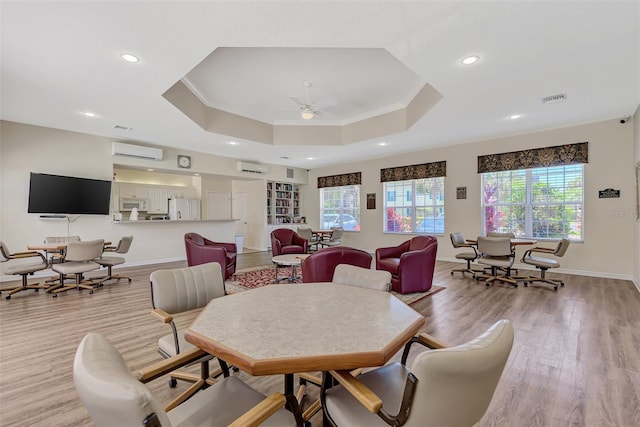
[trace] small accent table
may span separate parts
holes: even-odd
[[[287,280],[291,283],[295,282],[296,280],[301,278],[297,274],[297,268],[305,258],[309,256],[309,254],[288,254],[284,255],[279,255],[272,258],[275,268],[275,278],[274,283],[278,283],[282,280]],[[289,266],[292,268],[292,272],[291,276],[286,276],[278,277],[278,267]]]

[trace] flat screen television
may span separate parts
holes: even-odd
[[[77,214],[100,215],[109,215],[111,188],[111,181],[65,176],[36,173],[32,172],[30,176],[30,185],[28,205],[28,213],[55,214]]]

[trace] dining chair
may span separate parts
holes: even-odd
[[[486,237],[507,237],[511,239],[512,239],[516,238],[515,233],[511,232],[488,232]],[[507,271],[507,275],[511,275],[512,272],[518,274],[518,270],[510,267],[508,271],[505,268],[505,271]],[[516,252],[516,246],[512,244],[511,245],[511,249],[515,260]]]
[[[50,286],[37,283],[28,284],[27,276],[32,275],[36,272],[48,268],[48,262],[46,258],[42,253],[35,251],[28,251],[11,253],[5,243],[0,241],[0,262],[4,263],[8,261],[13,260],[32,258],[40,258],[37,262],[23,263],[21,262],[15,263],[3,268],[3,274],[16,275],[21,276],[21,284],[18,286],[11,286],[0,289],[1,292],[9,291],[5,299],[10,300],[12,295],[19,292],[33,288],[36,292],[40,289],[46,289]]]
[[[319,240],[320,245],[324,247],[328,247],[337,246],[342,244],[341,240],[343,236],[344,230],[342,227],[331,227],[332,232],[330,238],[327,240]]]
[[[45,237],[44,242],[46,244],[64,243],[71,242],[77,242],[81,241],[80,236],[74,235],[68,236],[51,236]],[[52,264],[56,262],[61,262],[64,250],[53,249],[55,250],[46,250],[45,253],[46,257],[49,259],[49,263]]]
[[[299,226],[296,231],[298,235],[302,238],[307,240],[308,244],[308,252],[311,252],[313,247],[315,246],[315,250],[317,250],[318,246],[320,240],[316,236],[315,237],[311,228],[307,226]]]
[[[59,293],[74,289],[88,289],[90,294],[93,294],[94,286],[100,281],[92,280],[84,280],[84,274],[98,269],[101,266],[93,260],[101,256],[104,250],[104,239],[88,241],[67,242],[61,263],[52,265],[51,269],[59,274],[59,282],[47,290],[52,293],[54,299]],[[65,279],[67,275],[73,275],[76,283],[65,286]]]
[[[552,279],[545,277],[546,271],[551,268],[557,268],[561,265],[556,259],[536,256],[534,253],[539,253],[551,255],[557,257],[562,257],[566,252],[570,243],[570,239],[561,239],[558,243],[555,248],[535,247],[526,251],[523,256],[522,262],[534,266],[541,271],[541,272],[539,277],[531,276],[523,278],[524,280],[524,286],[527,287],[529,283],[540,282],[544,284],[552,286],[557,291],[559,285],[564,287],[564,282],[560,280]]]
[[[461,232],[450,233],[450,239],[453,246],[456,249],[462,248],[471,249],[471,251],[461,252],[457,252],[454,258],[464,260],[466,263],[466,268],[456,269],[451,269],[451,276],[456,272],[461,272],[464,277],[464,273],[470,273],[474,279],[476,274],[485,271],[483,270],[471,269],[471,262],[476,260],[479,256],[478,252],[473,244],[467,243]]]
[[[226,295],[221,265],[217,261],[185,268],[153,271],[150,276],[150,283],[152,310],[151,314],[166,324],[170,326],[172,332],[161,337],[158,341],[158,352],[165,358],[169,358],[195,347],[184,339],[184,330],[179,330],[174,321],[174,316],[204,307],[213,299],[222,297]],[[173,408],[199,391],[207,387],[218,376],[222,373],[225,377],[229,376],[229,371],[225,362],[218,359],[220,368],[210,372],[209,362],[214,356],[207,355],[198,361],[200,368],[199,375],[186,372],[173,372],[169,381],[170,388],[176,387],[178,379],[192,384],[189,389],[170,404],[167,408]]]
[[[458,346],[450,347],[429,335],[422,334],[407,343],[400,362],[392,363],[365,373],[356,378],[347,371],[330,371],[324,374],[321,395],[324,426],[361,426],[365,427],[386,426],[424,427],[433,426],[472,426],[481,420],[490,404],[511,351],[514,338],[513,328],[509,320],[500,320],[478,337]],[[411,366],[406,365],[411,346],[417,343],[429,348],[416,356]],[[336,380],[339,384],[334,386]]]
[[[517,281],[509,275],[514,261],[514,254],[512,250],[511,242],[509,237],[492,237],[478,236],[477,241],[477,248],[481,255],[478,259],[478,263],[489,266],[491,270],[491,274],[481,274],[475,276],[476,280],[484,280],[487,287],[496,280],[511,284],[515,287],[518,287]],[[505,271],[504,276],[498,273],[499,269]]]
[[[83,338],[76,352],[73,367],[73,380],[79,396],[89,413],[94,424],[99,427],[126,426],[164,427],[261,426],[296,426],[294,417],[282,408],[287,400],[284,395],[276,392],[267,397],[234,376],[225,378],[177,407],[169,410],[165,409],[144,383],[148,382],[203,357],[205,351],[194,349],[138,371],[138,380],[133,376],[123,357],[103,335],[93,332]]]
[[[124,264],[126,260],[122,257],[114,256],[105,256],[104,253],[94,261],[103,267],[107,267],[107,276],[100,279],[100,284],[102,284],[106,281],[116,279],[118,282],[122,279],[127,279],[130,284],[132,280],[131,277],[117,274],[116,275],[112,274],[112,266]],[[125,254],[129,251],[133,238],[133,236],[123,236],[116,246],[105,246],[104,251],[108,253]]]

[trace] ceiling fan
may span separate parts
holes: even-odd
[[[305,120],[309,120],[313,118],[317,115],[321,113],[326,113],[323,109],[337,105],[337,101],[333,99],[330,99],[317,102],[311,100],[309,96],[309,90],[313,85],[309,82],[303,82],[306,89],[306,97],[304,101],[303,101],[296,97],[289,97],[289,99],[298,105],[297,111],[300,113],[301,118]]]

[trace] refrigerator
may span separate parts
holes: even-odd
[[[168,200],[168,204],[169,220],[201,220],[201,201],[198,199],[174,198]]]

